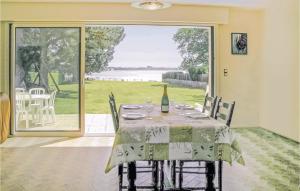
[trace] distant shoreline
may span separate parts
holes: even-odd
[[[86,79],[95,80],[101,80],[130,81],[153,81],[162,82],[162,74],[168,72],[180,72],[181,70],[166,68],[162,69],[156,68],[124,68],[118,69],[120,68],[114,68],[114,69],[101,72],[97,73],[92,73],[88,75],[86,75]]]
[[[122,70],[132,70],[130,71],[139,70],[145,70],[143,71],[148,70],[164,70],[168,71],[173,70],[181,70],[177,68],[173,68],[159,67],[109,67],[106,71]]]

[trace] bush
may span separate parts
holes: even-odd
[[[207,74],[208,72],[208,66],[206,65],[203,66],[193,67],[188,68],[188,70],[190,77],[192,81],[198,81],[198,76],[202,74]]]

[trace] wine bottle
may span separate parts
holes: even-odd
[[[170,112],[169,111],[169,100],[167,92],[167,85],[164,85],[164,91],[161,102],[161,112],[166,113]]]

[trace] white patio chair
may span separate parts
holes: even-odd
[[[43,118],[42,114],[43,100],[39,99],[30,99],[30,107],[33,115],[33,119],[36,121],[41,121],[43,127]],[[45,94],[45,89],[43,88],[33,88],[29,90],[29,94],[32,95],[38,95]]]
[[[43,88],[31,88],[29,91],[30,94],[45,94],[45,89]]]
[[[16,94],[16,120],[17,124],[18,124],[20,120],[24,119],[26,122],[26,126],[24,127],[28,128],[29,126],[29,121],[30,105],[30,103],[28,107],[26,107],[26,96],[29,96],[24,93],[20,93]]]
[[[55,100],[57,91],[56,90],[51,92],[49,100],[46,102],[42,109],[43,115],[45,111],[46,112],[47,120],[48,121],[50,121],[49,118],[50,120],[50,116],[51,114],[51,122],[54,123],[56,122],[55,109]]]
[[[18,93],[25,93],[26,91],[26,89],[22,88],[15,88],[15,92]]]

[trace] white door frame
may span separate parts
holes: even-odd
[[[139,22],[117,21],[111,21],[103,22],[105,21],[85,22],[81,21],[77,22],[47,22],[49,21],[41,22],[36,22],[34,21],[30,22],[12,22],[11,33],[11,53],[10,82],[10,87],[14,87],[14,83],[13,74],[15,62],[14,52],[15,44],[15,28],[18,27],[81,27],[80,58],[80,71],[80,82],[81,80],[80,89],[80,131],[70,131],[40,132],[15,132],[14,115],[14,100],[12,100],[11,109],[12,113],[11,122],[11,131],[14,136],[71,136],[69,137],[77,136],[81,136],[85,135],[85,103],[84,105],[85,97],[84,73],[85,67],[85,26],[88,25],[145,25],[168,26],[198,26],[209,27],[214,30],[209,33],[214,35],[209,38],[213,38],[213,44],[210,43],[210,51],[213,49],[210,60],[210,67],[212,63],[214,68],[210,68],[211,73],[213,73],[213,76],[209,75],[210,77],[209,83],[210,88],[213,84],[213,89],[214,95],[219,94],[219,77],[218,54],[218,25],[214,24],[204,23],[193,23],[171,22]],[[10,90],[11,97],[14,98],[14,92]]]
[[[58,22],[60,23],[50,22],[39,22],[41,23],[33,22],[15,22],[11,24],[10,31],[11,43],[10,41],[11,46],[10,55],[11,59],[10,66],[10,86],[11,108],[11,131],[14,136],[43,136],[74,137],[83,136],[85,132],[84,117],[85,113],[84,104],[85,97],[84,96],[84,83],[85,61],[85,25],[81,23],[66,23]],[[80,72],[79,93],[79,130],[71,131],[66,130],[62,131],[17,131],[15,124],[15,63],[15,32],[17,27],[28,27],[61,28],[80,28],[80,43],[79,41],[80,49],[80,64],[79,68]]]

